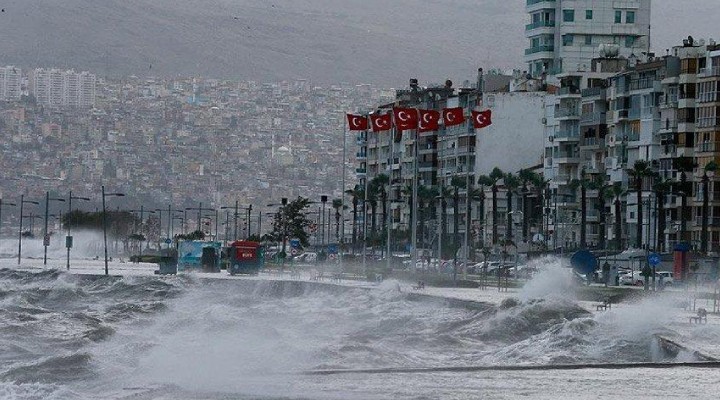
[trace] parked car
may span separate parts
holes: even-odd
[[[620,275],[619,282],[622,285],[627,285],[644,286],[645,278],[640,271],[636,271],[632,273],[628,273]],[[658,271],[655,276],[656,280],[656,284],[658,284],[662,281],[663,286],[673,285],[674,281],[672,272],[664,271]],[[650,277],[650,284],[652,284],[652,277]]]

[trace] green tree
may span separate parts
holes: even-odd
[[[687,199],[688,195],[692,195],[692,182],[689,182],[687,178],[687,174],[693,171],[696,166],[695,160],[691,157],[684,156],[673,159],[674,169],[680,173],[680,177],[679,182],[676,183],[673,191],[681,195],[680,222],[680,236],[679,241],[686,242],[690,239],[687,229],[687,221],[689,214],[687,204]]]
[[[514,194],[520,186],[520,181],[515,175],[511,173],[506,173],[504,179],[504,185],[507,191],[506,200],[507,221],[506,236],[506,240],[513,241],[513,220],[512,216],[513,212],[513,196]]]
[[[599,249],[605,249],[606,245],[606,230],[607,232],[605,206],[606,208],[606,199],[613,197],[611,192],[613,185],[608,182],[607,175],[601,173],[593,179],[589,186],[590,189],[598,191],[598,202],[596,208],[599,213],[599,223],[600,227],[599,232]]]
[[[492,239],[493,245],[498,244],[497,218],[497,202],[498,182],[504,178],[505,176],[504,172],[496,166],[489,175],[482,175],[478,177],[478,184],[484,186],[491,187],[492,193],[492,214],[493,218],[492,235]]]
[[[335,210],[336,234],[336,239],[339,243],[341,238],[340,237],[340,220],[342,216],[341,210],[348,208],[342,204],[342,199],[332,199],[332,206]]]
[[[355,185],[354,189],[346,190],[346,194],[351,196],[353,223],[352,241],[353,249],[356,245],[357,241],[357,235],[358,207],[360,202],[364,201],[364,188],[361,188],[360,185]]]
[[[310,206],[310,200],[299,196],[298,198],[281,207],[275,215],[272,226],[273,229],[270,235],[273,241],[285,243],[285,238],[293,238],[298,239],[303,246],[309,246],[309,236],[306,229],[313,223],[307,216],[307,210]]]
[[[580,190],[581,206],[580,238],[580,247],[584,249],[587,245],[586,235],[587,229],[587,188],[591,185],[592,181],[587,176],[585,168],[583,167],[580,172],[578,179],[573,179],[570,183],[570,188],[574,190]]]
[[[643,209],[643,202],[642,197],[643,181],[645,177],[652,176],[652,171],[648,162],[641,160],[637,160],[634,164],[632,169],[627,172],[633,178],[637,200],[637,215],[636,238],[636,246],[638,249],[642,248]]]

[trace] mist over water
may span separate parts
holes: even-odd
[[[373,289],[350,288],[299,281],[211,280],[188,277],[81,277],[53,271],[27,272],[0,269],[0,398],[35,399],[119,399],[136,390],[133,399],[252,398],[329,399],[419,398],[411,394],[420,389],[431,398],[447,398],[448,384],[456,378],[441,373],[389,378],[385,375],[313,377],[300,374],[314,369],[415,368],[479,365],[556,364],[661,361],[668,358],[656,345],[653,335],[668,329],[658,314],[663,305],[652,301],[591,316],[570,294],[573,284],[556,261],[542,259],[544,269],[518,294],[519,299],[499,306],[463,307],[440,300],[398,292],[398,282],[388,281]],[[494,388],[482,374],[473,375],[467,391],[451,387],[455,399],[477,398],[477,390]]]
[[[104,249],[103,244],[103,236],[101,231],[81,230],[70,232],[74,239],[71,251],[71,255],[73,259],[91,259],[95,257],[102,257]],[[65,260],[67,256],[67,250],[65,246],[65,232],[56,232],[51,238],[48,248],[48,259],[57,260]],[[22,243],[22,258],[43,258],[44,250],[42,236],[34,238],[23,238]],[[17,257],[18,247],[18,237],[10,238],[6,238],[0,239],[0,258],[13,258]],[[108,244],[109,254],[114,256],[115,240],[108,236]]]

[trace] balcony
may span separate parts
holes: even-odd
[[[430,170],[437,169],[439,163],[435,162],[418,162],[418,168],[419,172],[429,172]]]
[[[576,164],[580,162],[579,153],[563,152],[559,152],[553,156],[554,160],[557,164]]]
[[[527,0],[526,5],[529,6],[530,6],[541,3],[554,3],[557,1],[553,0]],[[551,6],[554,7],[554,5]]]
[[[712,217],[708,216],[707,220],[708,222],[708,226],[711,227],[720,227],[720,217]],[[696,216],[695,221],[696,227],[701,227],[702,225],[702,216]]]
[[[355,170],[357,175],[362,176],[366,175],[367,173],[367,169],[365,168],[358,168]]]
[[[565,87],[561,87],[558,92],[558,98],[566,98],[577,97],[577,98],[581,97],[581,92],[579,88],[572,86],[567,86]]]
[[[575,108],[558,108],[555,112],[555,118],[575,119],[579,119],[580,115],[579,111]]]
[[[696,146],[695,148],[695,152],[716,152],[720,151],[720,143],[712,142],[704,142],[706,143],[701,143]]]
[[[365,153],[360,152],[356,153],[356,158],[359,160],[365,159],[367,158],[367,154]]]
[[[582,97],[586,97],[599,96],[604,94],[606,90],[605,88],[598,87],[594,87],[592,88],[587,88],[582,90],[581,93]]]
[[[556,1],[554,0],[527,0],[526,5],[526,12],[530,13],[544,9],[555,9],[555,5]]]
[[[554,137],[554,141],[562,142],[577,141],[579,140],[579,130],[572,129],[570,130],[560,130],[555,133]]]
[[[551,45],[543,45],[526,49],[525,52],[525,56],[530,55],[542,52],[547,52],[552,53],[554,50],[554,45],[550,44]]]
[[[677,131],[678,126],[678,122],[679,121],[675,120],[666,119],[665,121],[661,121],[660,126],[658,133],[662,134],[673,133]]]
[[[604,144],[604,140],[600,139],[596,137],[586,137],[581,140],[580,146],[583,147],[598,147],[602,144]]]
[[[555,21],[554,21],[543,20],[532,23],[526,25],[526,31],[529,31],[535,29],[546,27],[554,27],[555,25]]]
[[[602,112],[596,112],[594,113],[590,113],[582,114],[580,120],[581,124],[586,125],[591,125],[604,124],[606,121],[606,113]]]

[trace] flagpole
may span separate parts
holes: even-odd
[[[345,229],[344,225],[345,217],[345,196],[346,160],[346,142],[347,130],[346,125],[347,124],[343,123],[343,153],[342,166],[341,201],[341,233],[338,239],[340,243],[338,243],[338,254],[340,268],[342,271],[343,263],[343,252]],[[367,170],[367,163],[366,168]]]
[[[471,219],[470,194],[470,175],[471,171],[470,166],[470,141],[468,136],[468,149],[466,155],[466,169],[467,167],[466,176],[466,218],[464,240],[464,249],[463,254],[464,258],[463,271],[463,279],[467,279],[467,270],[469,254],[468,241],[469,231]],[[470,92],[467,95],[467,106],[469,111],[472,110],[470,103]],[[473,139],[475,135],[475,130],[473,124]],[[472,114],[470,113],[470,119],[472,119]]]
[[[413,203],[411,208],[412,212],[411,223],[412,246],[411,255],[411,267],[414,271],[417,265],[417,228],[416,230],[417,222],[417,207],[418,185],[418,140],[417,133],[418,129],[416,127],[414,137],[414,167],[413,180],[412,197]],[[415,110],[416,114],[417,110]]]
[[[392,167],[394,163],[394,158],[393,153],[394,147],[393,134],[393,130],[388,131],[389,142],[388,172],[388,192],[385,200],[389,202],[387,208],[392,214],[392,202],[390,199],[390,193],[392,190]],[[387,233],[386,242],[386,268],[389,270],[391,266],[391,231],[393,223],[387,214],[385,215],[386,221],[386,227]]]
[[[363,212],[363,238],[362,242],[363,246],[362,253],[362,262],[363,272],[367,280],[367,264],[366,260],[367,256],[367,213],[368,191],[368,162],[366,158],[366,165],[365,182],[364,189]],[[366,148],[369,143],[369,130],[365,130],[365,134]],[[368,119],[371,124],[371,121],[368,115]]]

